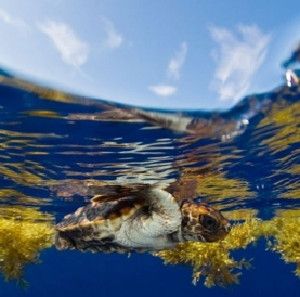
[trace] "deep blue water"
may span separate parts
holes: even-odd
[[[299,296],[300,278],[294,272],[300,265],[300,190],[299,185],[300,119],[300,86],[290,88],[284,85],[266,93],[248,96],[231,110],[220,112],[145,110],[69,95],[34,85],[0,72],[0,227],[1,237],[0,270],[2,274],[0,282],[0,296],[120,296],[161,296],[165,295],[182,296]],[[233,248],[230,252],[234,259],[246,259],[252,261],[250,270],[242,269],[238,284],[208,288],[203,283],[203,277],[195,287],[192,283],[192,269],[190,265],[165,265],[160,258],[146,253],[128,255],[83,253],[75,250],[58,251],[50,242],[47,246],[41,233],[40,248],[34,248],[29,233],[39,224],[46,224],[50,229],[66,215],[87,204],[102,181],[105,187],[138,183],[148,184],[162,182],[175,185],[174,195],[180,199],[188,197],[209,203],[219,209],[235,224],[242,224],[250,218],[274,226],[277,219],[282,220],[268,240],[262,235],[250,244],[240,249]],[[269,240],[277,242],[278,238],[286,243],[284,251],[267,249]],[[27,254],[36,254],[35,259],[25,260],[16,256],[19,250]],[[29,223],[27,238],[19,229],[22,222]],[[10,269],[5,270],[5,265],[11,263]],[[21,272],[16,276],[12,272],[16,270]]]
[[[190,279],[191,273],[187,267],[170,267],[162,265],[160,260],[147,255],[135,255],[129,259],[125,256],[118,255],[82,254],[75,252],[66,252],[58,253],[53,250],[45,251],[41,257],[43,264],[29,267],[26,274],[31,286],[24,291],[20,290],[12,283],[1,283],[1,296],[87,296],[117,296],[121,294],[128,296],[151,296],[155,295],[162,296],[172,294],[176,296],[182,296],[186,295],[193,296],[234,296],[265,296],[272,293],[276,296],[284,295],[291,296],[299,296],[299,279],[291,275],[292,265],[285,265],[276,255],[264,252],[264,246],[260,243],[255,247],[251,247],[241,253],[245,256],[250,254],[254,258],[253,262],[254,268],[248,271],[241,277],[239,285],[223,288],[214,287],[209,289],[201,285],[193,286]]]

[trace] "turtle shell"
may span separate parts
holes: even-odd
[[[56,229],[61,231],[65,229],[71,229],[71,227],[76,228],[89,223],[97,222],[107,220],[111,220],[119,218],[126,217],[131,213],[133,209],[137,209],[142,207],[144,202],[141,196],[137,196],[117,197],[105,197],[98,195],[92,198],[91,203],[86,206],[80,208],[73,214],[67,215],[63,220],[63,221],[56,225]],[[107,200],[111,199],[111,201]]]

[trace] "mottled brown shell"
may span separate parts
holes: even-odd
[[[74,213],[66,216],[62,222],[56,225],[56,246],[58,249],[75,248],[82,250],[110,252],[116,251],[119,252],[126,252],[126,249],[113,243],[114,239],[114,232],[119,230],[123,221],[134,215],[137,211],[143,207],[143,200],[133,196],[120,198],[114,201],[101,202],[100,196],[95,196],[91,203],[86,206],[80,208]],[[94,243],[93,238],[97,237],[100,239]]]

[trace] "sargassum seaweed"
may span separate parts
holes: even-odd
[[[0,213],[1,213],[0,220],[0,269],[6,281],[17,280],[21,285],[25,285],[26,283],[23,278],[23,271],[25,266],[30,263],[39,263],[39,252],[51,246],[53,241],[53,234],[52,219],[49,215],[42,213],[37,208],[13,207],[2,207]],[[7,216],[1,216],[4,212]]]
[[[275,217],[274,219],[267,221],[263,221],[256,219],[251,219],[233,227],[230,233],[223,241],[215,243],[200,243],[192,242],[180,244],[172,250],[164,250],[155,254],[163,259],[166,264],[187,264],[192,266],[193,270],[193,283],[195,284],[203,277],[205,286],[209,287],[216,286],[226,286],[239,283],[239,276],[243,269],[247,269],[251,266],[250,262],[245,259],[235,260],[231,254],[232,250],[244,249],[251,244],[255,243],[259,238],[263,237],[266,239],[267,249],[278,253],[286,263],[295,263],[296,267],[295,274],[300,277],[300,217],[286,218]]]

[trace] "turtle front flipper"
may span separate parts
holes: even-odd
[[[134,197],[138,198],[139,197],[138,193],[139,193],[146,188],[146,185],[131,185],[131,187],[119,185],[108,185],[103,187],[98,187],[92,192],[97,192],[97,194],[92,197],[91,200],[92,203],[105,203],[115,201],[117,201],[124,197]]]
[[[179,206],[171,194],[157,187],[151,187],[141,193],[145,200],[145,206],[142,213],[133,220],[132,219],[128,228],[129,234],[132,238],[137,237],[153,238],[161,236],[165,236],[179,230],[181,225],[181,214]]]
[[[67,180],[59,181],[54,183],[50,186],[50,190],[58,196],[64,198],[69,199],[76,195],[78,195],[86,198],[90,198],[95,197],[95,202],[103,202],[114,201],[122,197],[131,196],[136,194],[148,188],[150,185],[142,184],[135,184],[121,185],[117,184],[109,183],[102,181],[89,179],[85,180]]]
[[[157,188],[162,189],[168,186],[168,184],[157,183],[153,185],[145,184],[138,184],[134,184],[120,185],[113,184],[99,185],[91,185],[89,191],[91,193],[96,193],[91,199],[91,203],[104,203],[118,200],[125,197],[135,197],[136,201],[142,202],[145,197],[143,193],[147,193],[152,189]]]

